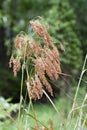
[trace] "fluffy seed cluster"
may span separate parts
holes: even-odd
[[[30,21],[31,27],[32,25],[33,30],[37,35],[38,36],[42,37],[44,43],[48,46],[52,44],[53,43],[51,38],[48,33],[45,27],[37,20],[33,21]]]
[[[13,68],[14,76],[16,76],[18,71],[20,70],[21,66],[20,60],[19,57],[14,58],[13,55],[12,55],[9,62],[9,67],[11,68],[13,64]]]
[[[36,76],[35,75],[35,79],[31,82],[28,81],[26,82],[27,88],[29,92],[29,94],[31,98],[37,100],[35,99],[40,99],[42,97],[43,93],[42,85],[39,78]]]
[[[41,98],[43,94],[43,88],[46,87],[46,88],[51,95],[53,95],[53,92],[50,84],[47,79],[47,77],[51,80],[58,79],[59,75],[61,72],[60,64],[59,53],[52,40],[49,34],[44,26],[37,20],[33,21],[30,21],[30,24],[34,33],[35,37],[40,38],[41,38],[44,44],[45,45],[43,45],[36,40],[36,38],[32,37],[28,37],[28,34],[27,36],[22,34],[16,37],[15,44],[15,49],[19,51],[19,55],[15,58],[14,59],[13,54],[10,59],[9,65],[11,68],[13,64],[13,71],[15,76],[16,76],[18,71],[20,70],[21,66],[20,60],[26,59],[27,61],[32,60],[32,64],[34,64],[34,74],[32,75],[32,79],[27,81],[26,82],[27,87],[29,94],[31,98],[36,100]]]

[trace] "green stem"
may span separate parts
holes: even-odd
[[[43,92],[49,100],[55,110],[60,118],[64,126],[64,121],[61,115],[60,116],[60,111],[58,110],[53,102],[45,91],[43,89]]]
[[[66,128],[67,128],[71,120],[71,115],[73,111],[73,117],[74,115],[74,109],[76,108],[74,108],[76,101],[79,89],[82,79],[83,75],[85,72],[86,71],[87,71],[87,69],[85,69],[85,67],[87,59],[87,55],[86,53],[85,59],[83,65],[82,70],[79,81],[77,87],[76,93],[75,94],[73,103],[72,108],[68,115],[67,120]]]
[[[20,120],[21,110],[22,98],[22,93],[23,85],[24,73],[24,68],[22,64],[22,73],[21,84],[20,97],[19,109],[18,120],[18,129],[21,130],[20,127]]]
[[[48,128],[39,120],[34,116],[26,112],[27,115],[31,117],[38,122],[43,126],[47,129],[45,130],[49,130],[49,128]]]
[[[27,84],[27,86],[29,97],[30,101],[30,105],[32,109],[33,114],[36,120],[36,115],[34,109],[31,97],[30,96],[29,84]],[[26,64],[26,69],[27,77],[27,81],[29,81],[29,77],[30,79],[29,74],[28,69]],[[36,121],[37,126],[38,124],[37,119]]]
[[[34,109],[31,97],[30,98],[29,87],[29,83],[27,86],[29,96],[31,108],[32,108],[32,111],[35,118],[36,119],[36,115]],[[36,121],[37,126],[38,125],[37,120]]]
[[[86,71],[85,68],[86,63],[87,59],[87,54],[85,57],[84,63],[82,69],[82,70],[79,81],[77,87],[76,94],[75,95],[73,104],[72,109],[73,109],[76,102],[76,100],[78,92],[81,82],[84,72]]]
[[[22,94],[23,84],[24,74],[25,62],[26,53],[26,49],[27,45],[25,45],[24,56],[23,58],[22,71],[21,84],[20,97],[19,109],[18,120],[18,129],[21,130],[20,126],[20,122],[21,110],[22,98]]]

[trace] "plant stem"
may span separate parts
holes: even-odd
[[[27,114],[28,115],[38,122],[43,126],[47,129],[45,130],[49,130],[49,128],[48,128],[39,120],[34,116],[26,112]]]
[[[59,110],[57,109],[55,105],[51,99],[45,91],[44,89],[43,92],[49,100],[53,107],[57,113],[61,120],[63,125],[64,125],[64,121],[61,115],[60,114]]]
[[[20,97],[19,109],[18,120],[18,129],[21,130],[20,127],[20,120],[21,110],[22,98],[22,93],[23,85],[24,73],[24,66],[22,64],[22,73],[21,84]]]
[[[83,65],[82,70],[79,81],[77,87],[76,94],[75,95],[73,104],[72,109],[73,109],[76,102],[76,100],[79,89],[83,75],[86,70],[85,71],[85,67],[87,59],[87,55],[86,54],[85,59]]]
[[[23,63],[22,67],[22,71],[21,84],[20,97],[19,109],[18,120],[18,129],[21,130],[20,126],[20,122],[21,110],[22,98],[22,93],[23,85],[24,73],[25,63],[26,51],[27,44],[24,49],[25,49],[24,52]]]
[[[68,126],[70,122],[68,121],[71,121],[71,115],[73,111],[73,115],[72,118],[74,115],[74,111],[75,107],[74,109],[76,101],[79,89],[82,79],[83,75],[85,72],[86,71],[87,71],[87,69],[85,69],[85,67],[87,59],[87,55],[86,53],[85,59],[83,65],[82,70],[79,81],[77,87],[76,93],[75,94],[73,103],[72,108],[69,114],[68,114],[66,127],[68,127]],[[76,129],[76,128],[77,127],[73,128]],[[82,106],[81,105],[81,107],[82,107]]]

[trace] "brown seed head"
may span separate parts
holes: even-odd
[[[36,75],[34,80],[31,82],[28,81],[26,82],[29,94],[32,99],[37,100],[35,99],[40,99],[42,97],[43,93],[42,85],[37,75]]]
[[[42,37],[43,40],[46,45],[48,46],[53,44],[52,40],[45,27],[37,20],[33,21],[30,21],[31,27],[32,25],[33,30],[37,35],[38,36]]]
[[[21,50],[21,49],[25,43],[24,39],[24,35],[20,35],[22,36],[17,36],[15,42],[15,48]]]
[[[13,68],[14,76],[16,76],[18,71],[20,70],[21,66],[20,60],[19,57],[15,58],[12,56],[14,55],[12,55],[9,62],[9,67],[12,67],[13,64]]]
[[[30,45],[33,52],[34,50],[34,54],[35,56],[42,55],[43,54],[43,50],[42,46],[38,43],[32,38],[31,38],[29,42],[30,42]]]

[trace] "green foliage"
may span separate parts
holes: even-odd
[[[80,41],[75,31],[76,29],[76,15],[74,13],[73,8],[71,8],[68,1],[61,0],[63,1],[58,1],[58,2],[56,1],[52,3],[54,4],[51,4],[51,8],[47,11],[46,11],[45,15],[46,19],[49,24],[51,28],[50,31],[52,36],[55,36],[56,39],[54,39],[56,43],[56,46],[59,46],[60,42],[64,45],[65,49],[65,53],[64,51],[62,55],[61,53],[61,59],[62,63],[61,64],[63,65],[63,69],[64,71],[69,73],[76,74],[78,73],[78,69],[81,67],[82,61],[82,50],[80,49],[81,45]],[[48,16],[50,17],[47,17]],[[78,58],[79,57],[81,58]]]
[[[2,97],[0,97],[0,130],[8,130],[9,129],[16,130],[15,127],[16,126],[11,124],[14,122],[14,118],[11,116],[15,116],[15,118],[17,117],[15,115],[17,114],[18,106],[18,104],[16,104],[8,103],[12,100],[11,99],[7,99],[7,100]]]
[[[83,50],[84,58],[85,56],[85,55],[87,52],[87,34],[86,36],[87,32],[87,27],[86,29],[87,23],[87,12],[86,14],[87,10],[87,0],[77,0],[74,2],[71,0],[70,1],[71,7],[73,8],[76,15],[76,19],[77,23],[76,24],[77,28],[76,33],[77,33],[79,38],[81,42],[81,46]]]
[[[18,108],[18,104],[16,104],[8,103],[12,100],[10,99],[5,100],[3,97],[0,97],[0,119],[3,120],[5,120],[8,116],[9,118],[12,112],[16,112]]]

